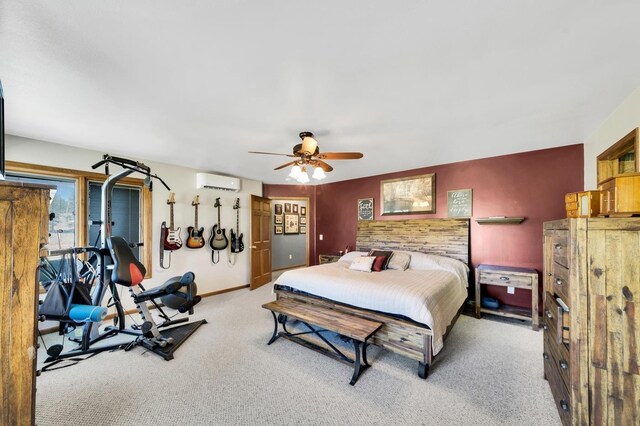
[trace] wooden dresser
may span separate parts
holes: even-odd
[[[563,425],[609,424],[632,425],[640,424],[640,366],[639,361],[640,339],[640,305],[637,313],[634,304],[640,300],[640,218],[619,219],[615,218],[584,218],[545,222],[544,227],[544,293],[543,297],[544,361],[544,375],[549,382]]]
[[[38,300],[37,268],[39,263],[40,249],[48,241],[48,229],[49,187],[38,185],[7,182],[0,182],[0,321],[0,374],[1,378],[0,397],[0,425],[25,425],[34,424],[37,327],[36,319]]]

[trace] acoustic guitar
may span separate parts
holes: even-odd
[[[163,246],[165,250],[173,251],[181,248],[183,244],[180,236],[181,228],[174,229],[174,212],[175,196],[173,192],[171,192],[167,203],[170,207],[170,225],[167,229],[166,225],[166,221],[162,223],[162,231],[161,235],[165,235]]]
[[[214,207],[218,208],[218,220],[217,224],[213,226],[212,230],[212,234],[209,240],[209,244],[212,249],[217,251],[224,250],[228,245],[228,239],[225,234],[226,230],[221,228],[220,221],[220,209],[221,205],[219,196],[216,200]]]
[[[244,234],[237,235],[232,228],[230,231],[231,237],[231,252],[236,253],[241,253],[244,249],[244,245],[242,239]],[[236,232],[240,233],[239,232],[239,198],[236,198],[235,205],[234,203],[233,209],[235,209],[237,214]]]
[[[204,234],[204,227],[198,227],[198,213],[199,197],[197,194],[191,204],[194,206],[195,212],[194,226],[188,226],[188,237],[186,243],[186,247],[193,249],[198,249],[204,247],[205,243]]]

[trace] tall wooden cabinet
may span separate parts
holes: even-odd
[[[0,425],[25,425],[34,424],[35,404],[36,338],[36,319],[38,299],[37,268],[39,263],[40,249],[48,240],[48,223],[49,187],[38,185],[4,182],[0,182],[0,374],[1,381],[0,392]]]
[[[553,393],[563,425],[602,425],[607,424],[640,425],[640,218],[584,218],[545,222],[544,227],[544,302],[543,318],[544,340],[544,372]]]

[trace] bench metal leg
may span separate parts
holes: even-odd
[[[350,385],[354,386],[359,377],[365,369],[369,367],[369,365],[366,360],[366,342],[361,342],[353,339],[354,348],[354,352],[355,358],[353,362],[354,366],[354,372],[351,380]],[[363,364],[361,361],[361,357],[364,362]]]
[[[272,310],[271,312],[274,319],[274,329],[273,334],[271,338],[268,343],[268,345],[272,344],[279,336],[278,335],[278,318],[274,312]]]

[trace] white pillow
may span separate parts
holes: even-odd
[[[451,272],[459,276],[465,283],[468,287],[468,277],[469,269],[467,265],[460,261],[452,258],[430,254],[416,252],[412,252],[410,266],[409,264],[409,269],[414,270],[443,270]]]
[[[371,272],[372,265],[375,260],[375,256],[363,256],[359,257],[356,257],[353,261],[349,267],[349,269],[364,272]]]
[[[408,268],[411,260],[411,255],[407,253],[403,252],[398,252],[394,251],[387,265],[387,269],[398,270],[404,271]]]
[[[339,261],[343,261],[352,262],[355,258],[363,256],[367,256],[368,252],[354,251],[344,254],[339,260]]]

